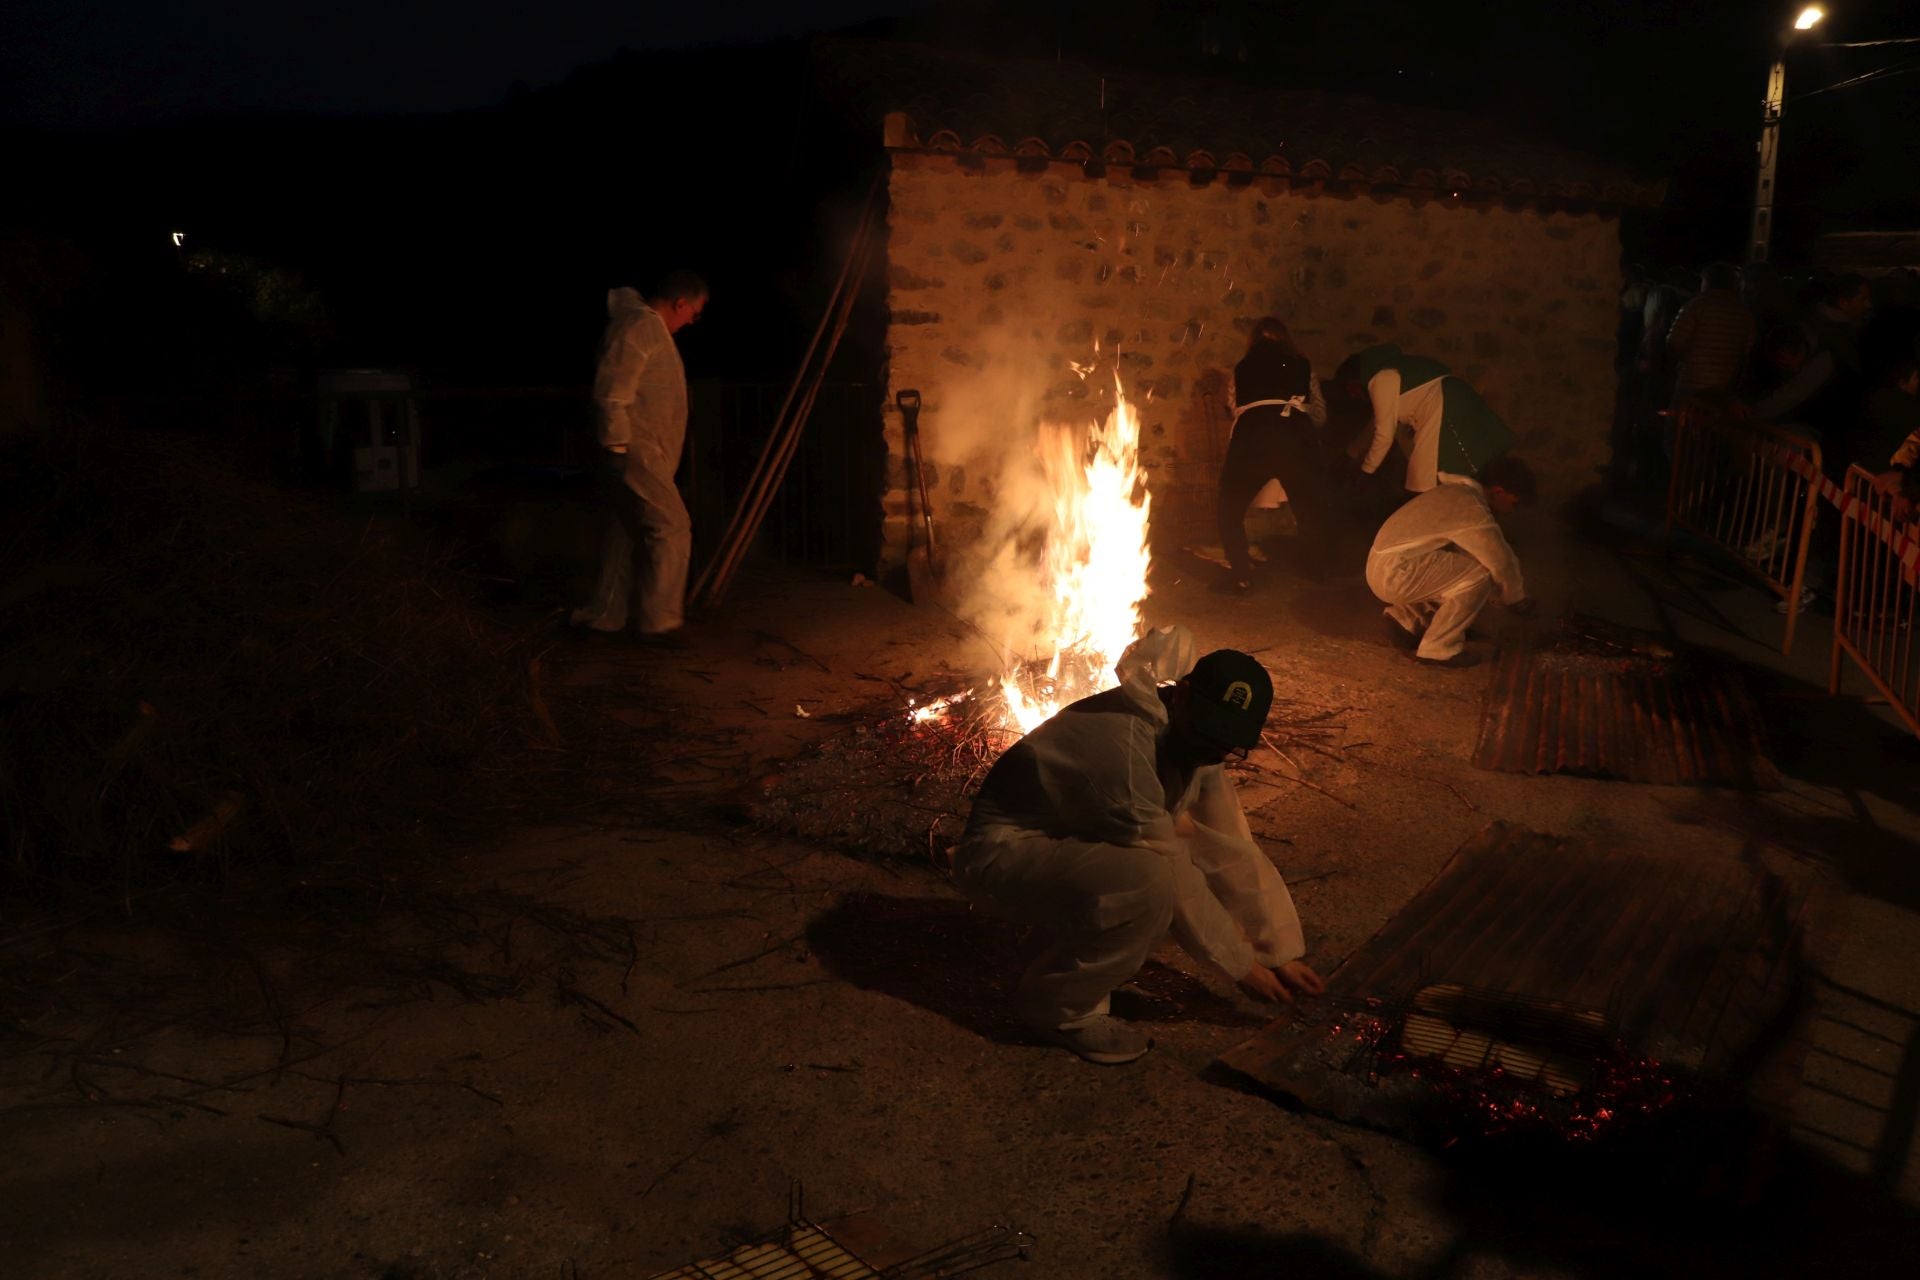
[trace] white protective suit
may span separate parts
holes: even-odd
[[[1405,487],[1412,492],[1430,491],[1436,484],[1458,478],[1436,468],[1444,409],[1443,375],[1412,387],[1405,387],[1399,369],[1386,367],[1373,375],[1366,385],[1373,412],[1374,429],[1362,460],[1362,470],[1369,475],[1378,470],[1397,438],[1407,450]]]
[[[1525,598],[1526,592],[1519,561],[1496,522],[1481,485],[1472,479],[1453,478],[1411,499],[1386,520],[1375,539],[1366,566],[1367,585],[1387,606],[1385,614],[1409,633],[1419,637],[1418,656],[1435,660],[1451,658],[1464,648],[1467,630],[1497,588],[1502,602],[1509,605]]]
[[[692,537],[691,519],[674,481],[686,437],[688,405],[684,365],[663,319],[631,288],[616,288],[608,294],[609,319],[595,382],[600,441],[617,467],[624,458],[623,483],[632,496],[614,494],[614,502],[625,505],[610,524],[603,547],[600,580],[592,604],[576,614],[576,621],[604,631],[620,631],[627,625],[630,599],[640,633],[661,634],[682,626]],[[639,541],[646,555],[637,593],[634,589],[634,542]]]
[[[1020,981],[1016,1003],[1022,1020],[1041,1030],[1071,1029],[1107,1012],[1109,993],[1134,975],[1169,928],[1187,953],[1237,981],[1257,962],[1275,967],[1304,955],[1304,936],[1290,895],[1278,871],[1252,837],[1234,787],[1221,765],[1202,767],[1189,778],[1172,777],[1159,749],[1170,723],[1157,687],[1187,674],[1195,660],[1193,640],[1183,628],[1167,628],[1139,639],[1116,664],[1121,686],[1071,705],[1007,750],[982,786],[954,860],[954,879],[982,910],[1044,930],[1051,942]]]

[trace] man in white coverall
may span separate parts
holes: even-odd
[[[1271,679],[1257,661],[1242,652],[1221,649],[1195,662],[1190,634],[1176,626],[1151,633],[1132,645],[1117,665],[1120,686],[1072,704],[1006,750],[985,779],[954,857],[954,878],[982,910],[1040,929],[1048,944],[1019,982],[1019,1017],[1042,1036],[1097,1064],[1120,1064],[1139,1058],[1153,1043],[1141,1030],[1108,1015],[1108,995],[1135,974],[1170,928],[1187,953],[1222,972],[1254,998],[1280,1003],[1325,989],[1321,979],[1300,959],[1306,949],[1297,913],[1279,873],[1253,838],[1223,761],[1258,744],[1272,699]]]
[[[573,611],[572,625],[618,633],[628,626],[631,596],[636,629],[645,639],[669,639],[682,629],[692,535],[691,520],[674,480],[685,442],[688,414],[685,372],[673,336],[700,317],[708,297],[707,285],[697,276],[685,271],[670,273],[644,301],[633,288],[614,288],[608,295],[609,317],[595,382],[599,440],[604,452],[597,470],[597,484],[612,516],[603,547],[599,584],[591,604]],[[634,587],[636,547],[645,553],[637,591]]]
[[[1481,659],[1465,646],[1468,628],[1496,591],[1511,611],[1524,617],[1533,611],[1518,559],[1494,518],[1533,500],[1537,488],[1529,468],[1512,454],[1487,462],[1480,481],[1455,476],[1406,502],[1385,521],[1373,543],[1366,567],[1367,585],[1384,604],[1389,634],[1397,646],[1414,651],[1419,663],[1442,667],[1471,667]]]

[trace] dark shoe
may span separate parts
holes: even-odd
[[[1445,669],[1466,669],[1480,665],[1483,660],[1480,654],[1470,649],[1465,649],[1447,659],[1435,659],[1417,656],[1413,661],[1422,666]]]
[[[1405,628],[1392,618],[1383,616],[1382,621],[1389,643],[1393,647],[1404,652],[1411,653],[1417,649],[1419,637]]]
[[[1806,612],[1819,598],[1814,588],[1807,587],[1802,590],[1799,602],[1801,612]],[[1775,602],[1774,611],[1779,615],[1784,616],[1789,612],[1790,606],[1789,599],[1783,598]]]

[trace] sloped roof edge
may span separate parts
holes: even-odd
[[[817,64],[841,96],[852,100],[876,123],[887,117],[884,141],[889,150],[930,152],[960,158],[1127,166],[1320,181],[1331,187],[1420,192],[1472,200],[1545,201],[1648,207],[1663,203],[1667,184],[1640,180],[1627,167],[1532,138],[1512,127],[1449,111],[1387,103],[1347,94],[1126,73],[1103,75],[1078,65],[988,60],[944,50],[886,42],[821,41],[816,47]]]

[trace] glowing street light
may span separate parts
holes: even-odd
[[[178,231],[172,231],[170,239],[175,248],[179,248],[183,246],[184,240],[184,232]]]
[[[1769,256],[1779,133],[1785,99],[1785,51],[1790,35],[1780,45],[1769,73],[1758,152],[1758,173],[1751,229],[1746,259],[1749,264],[1765,263]],[[1823,7],[1810,4],[1797,15],[1792,28],[1793,33],[1804,33],[1815,27],[1826,16]]]

